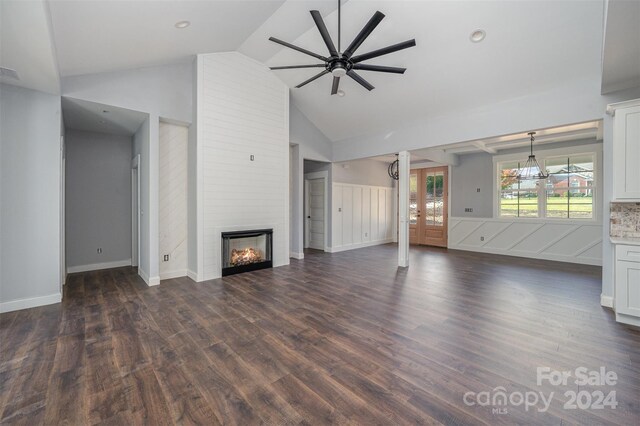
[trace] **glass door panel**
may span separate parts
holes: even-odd
[[[411,173],[409,182],[410,186],[409,203],[409,216],[411,225],[416,225],[418,220],[418,177],[417,173]]]
[[[435,183],[434,188],[434,226],[444,226],[444,173],[440,171],[434,174]]]
[[[435,217],[436,213],[435,208],[435,173],[425,170],[425,184],[424,188],[425,192],[425,224],[432,227],[435,223]]]

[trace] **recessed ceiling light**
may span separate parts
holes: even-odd
[[[484,30],[480,29],[475,29],[470,35],[470,40],[475,43],[478,43],[484,40],[486,36],[486,32]]]
[[[190,21],[189,21],[183,20],[185,21],[180,21],[175,24],[175,27],[179,29],[183,29],[189,27],[190,25]]]
[[[341,89],[339,89],[336,93],[338,96],[343,97],[344,97],[346,93]]]

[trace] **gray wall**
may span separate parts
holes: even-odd
[[[449,181],[450,188],[449,192],[451,199],[451,209],[450,216],[457,217],[478,217],[491,218],[493,214],[493,158],[491,154],[483,153],[469,154],[459,156],[459,165],[451,167],[451,175]],[[474,209],[472,213],[465,213],[466,207]],[[478,188],[481,192],[476,192]]]
[[[291,144],[300,145],[301,154],[304,159],[308,159],[322,161],[330,161],[332,156],[332,145],[330,140],[301,112],[292,101],[290,102],[289,137]]]
[[[60,202],[60,134],[61,108],[60,97],[22,88],[0,84],[0,301],[0,310],[5,311],[60,301]]]
[[[130,136],[120,136],[67,129],[66,136],[66,252],[67,266],[71,267],[130,260],[131,256],[131,173],[132,141]],[[103,249],[101,255],[97,251],[98,247]]]
[[[338,163],[334,163],[332,169],[333,182],[340,183],[344,183],[360,185],[391,187],[395,187],[395,180],[389,177],[388,172],[388,163],[381,161],[367,159]]]

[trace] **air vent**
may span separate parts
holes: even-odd
[[[16,80],[20,80],[18,74],[15,70],[3,67],[0,67],[0,77],[4,77],[11,78]]]

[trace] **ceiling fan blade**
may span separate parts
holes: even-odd
[[[329,73],[329,71],[327,70],[325,70],[323,71],[300,84],[296,86],[296,88],[300,88],[309,83],[323,76],[324,75]]]
[[[314,64],[310,65],[300,65],[282,66],[270,67],[271,70],[293,69],[310,68],[322,67],[326,67],[326,64]]]
[[[368,90],[370,91],[374,89],[374,87],[354,71],[352,70],[351,70],[347,72],[347,75],[364,87]]]
[[[377,57],[391,53],[408,48],[413,47],[416,45],[415,39],[410,40],[393,45],[360,55],[354,56],[351,60],[354,64],[360,62]]]
[[[333,77],[333,82],[332,86],[331,95],[333,95],[337,94],[339,86],[340,78],[341,77]]]
[[[383,66],[374,65],[360,64],[354,64],[353,69],[369,71],[392,73],[404,74],[406,68],[395,67]]]
[[[385,16],[382,12],[377,11],[351,43],[344,52],[344,55],[348,60],[358,48],[365,40],[377,26],[382,20]]]
[[[320,55],[305,49],[286,42],[270,36],[269,40],[284,46],[300,52],[317,58],[323,61],[327,62],[328,60],[329,59]]]
[[[321,35],[326,45],[331,56],[339,56],[339,55],[331,38],[326,26],[320,13],[318,10],[311,10],[310,12]]]

